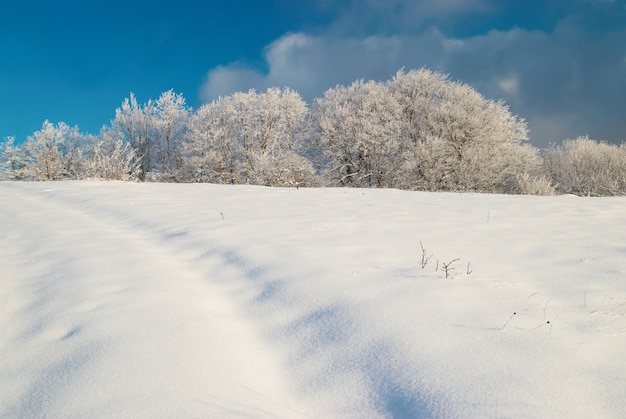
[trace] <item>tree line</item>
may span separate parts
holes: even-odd
[[[7,138],[0,147],[0,173],[3,178],[13,180],[109,179],[116,180],[250,184],[273,186],[338,186],[392,188],[432,191],[456,191],[547,195],[561,193],[596,196],[626,194],[626,145],[616,146],[582,137],[540,150],[528,143],[527,122],[511,113],[505,102],[487,99],[469,85],[450,80],[448,76],[425,69],[398,72],[391,80],[380,82],[359,80],[348,86],[335,86],[308,106],[297,92],[287,88],[234,93],[192,110],[181,95],[171,90],[140,105],[132,93],[115,112],[115,118],[96,135],[80,133],[77,127],[47,121],[22,144],[16,145],[13,138]]]

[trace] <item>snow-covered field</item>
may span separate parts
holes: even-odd
[[[247,186],[89,182],[5,183],[0,183],[0,417],[94,418],[99,417],[305,417],[602,418],[626,418],[626,198],[543,197],[432,193],[361,189],[275,189]],[[430,259],[423,269],[421,243]],[[446,280],[443,265],[453,261]]]

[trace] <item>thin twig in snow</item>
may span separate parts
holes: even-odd
[[[420,245],[422,252],[421,260],[420,265],[421,263],[421,268],[424,269],[429,262],[433,255],[427,256],[426,250],[423,246],[422,242],[420,240]]]
[[[449,272],[456,269],[450,266],[455,262],[460,260],[459,257],[448,262],[447,264],[443,263],[442,264],[442,269],[444,270],[446,280],[449,276]]]

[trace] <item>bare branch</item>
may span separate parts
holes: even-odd
[[[446,264],[447,263],[442,263],[442,268],[445,274],[445,279],[449,278],[450,272],[451,271],[455,269],[456,268],[451,267],[452,264],[460,260],[461,259],[457,258],[450,261]]]
[[[421,260],[420,264],[422,269],[424,269],[427,265],[428,264],[430,259],[432,258],[433,254],[432,254],[428,256],[427,255],[426,249],[424,247],[421,241],[420,240],[420,245],[422,252]]]

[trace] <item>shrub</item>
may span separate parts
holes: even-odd
[[[546,153],[544,157],[544,166],[556,185],[557,190],[561,193],[568,193],[583,196],[605,196],[626,195],[626,145],[619,146],[595,141],[586,137],[579,137],[574,140],[566,140],[562,146],[552,146]]]

